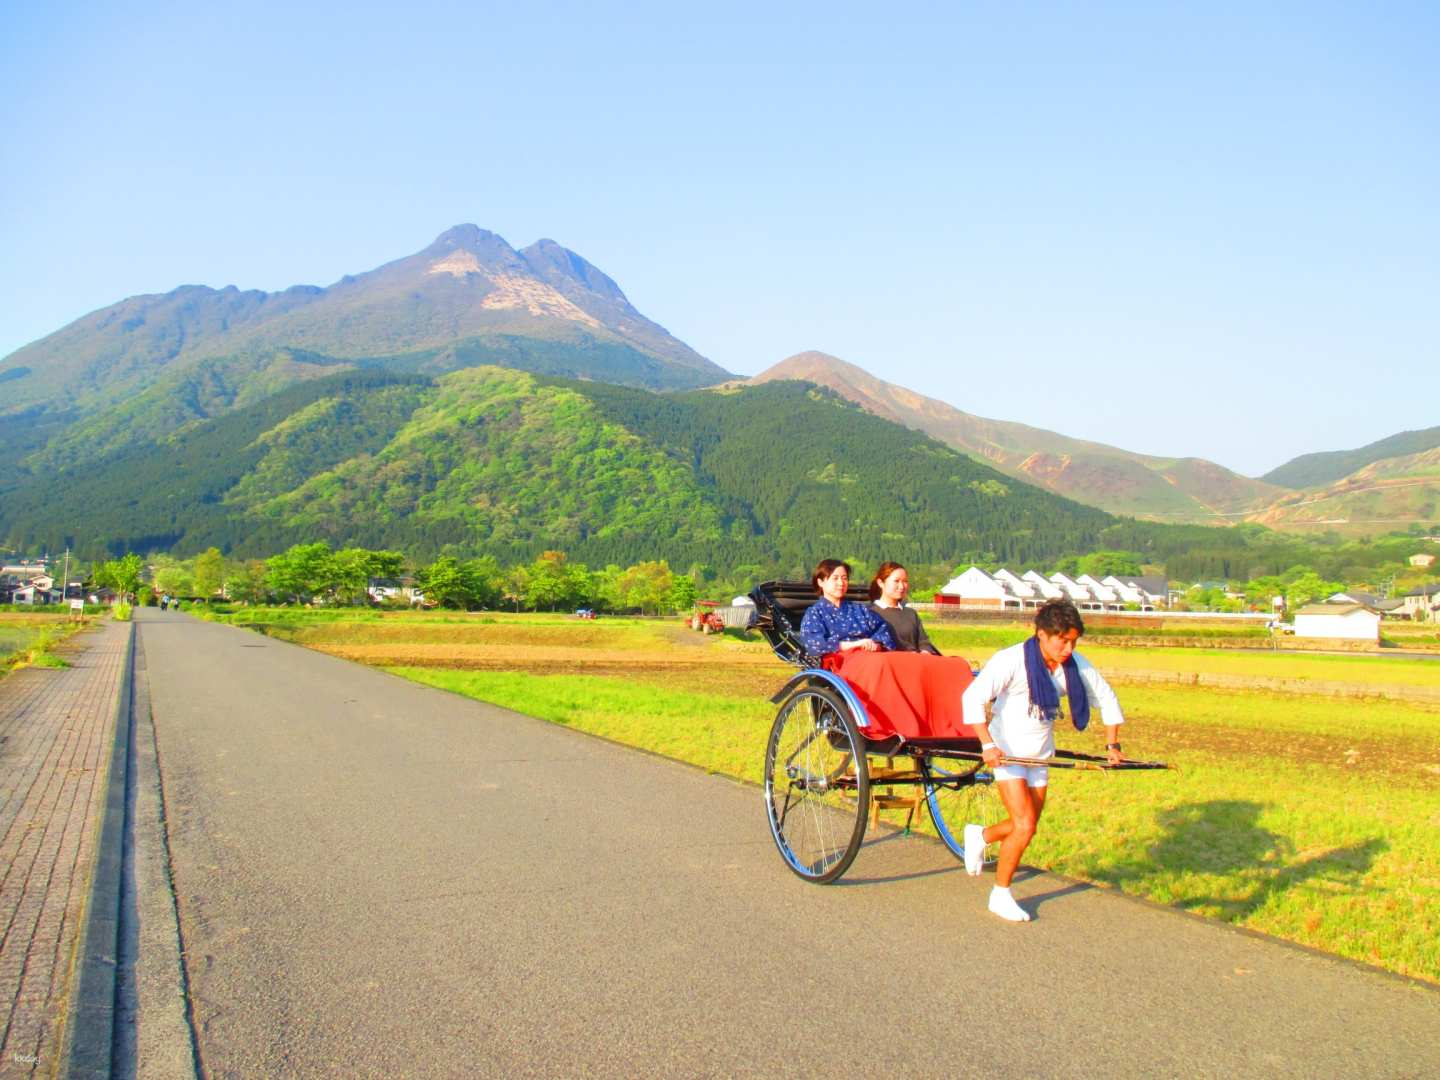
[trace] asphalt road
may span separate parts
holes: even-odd
[[[791,876],[772,847],[757,789],[279,642],[173,613],[139,612],[198,1054],[208,1076],[394,1077],[982,1074],[1005,1076],[1431,1076],[1440,1074],[1440,994],[1389,976],[1104,892],[1036,874],[1015,888],[1037,921],[1011,926],[983,911],[990,879],[969,880],[939,844],[897,837],[870,844],[840,886],[815,887]]]

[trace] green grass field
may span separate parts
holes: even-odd
[[[1125,736],[1127,754],[1171,761],[1175,772],[1123,774],[1057,773],[1045,819],[1027,862],[1433,982],[1440,976],[1440,706],[1374,698],[1377,686],[1437,686],[1440,661],[1369,656],[1276,655],[1216,649],[1109,650],[1097,641],[1084,651],[1104,670],[1111,664],[1143,672],[1213,672],[1258,682],[1278,676],[1353,689],[1353,698],[1263,689],[1216,689],[1115,680],[1130,723]],[[327,612],[245,620],[272,633],[341,655],[363,646],[368,661],[416,680],[753,782],[761,780],[763,746],[776,708],[766,698],[789,674],[754,637],[702,637],[679,629],[678,622],[538,616],[371,615],[349,619]],[[1002,645],[987,628],[945,628],[932,635],[943,648],[979,661]],[[1096,751],[1102,735],[1069,733],[1060,745]],[[403,660],[425,641],[432,644],[422,667]],[[602,673],[590,674],[577,657],[592,657]]]
[[[0,612],[0,677],[19,666],[62,667],[66,664],[54,651],[64,640],[83,626],[83,622],[70,620],[68,610],[30,610],[23,612]]]

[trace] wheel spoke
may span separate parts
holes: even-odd
[[[848,865],[863,838],[864,810],[860,803],[869,799],[863,775],[863,753],[855,726],[841,713],[841,706],[824,690],[807,689],[796,692],[782,707],[772,730],[766,758],[766,800],[773,836],[788,865],[801,877],[821,882],[836,879]]]
[[[1005,813],[995,788],[992,775],[986,767],[929,759],[922,763],[927,805],[932,826],[937,835],[958,858],[963,858],[963,831],[966,824],[990,825],[1004,819]]]

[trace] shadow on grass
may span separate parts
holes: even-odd
[[[1169,901],[1184,910],[1198,909],[1227,920],[1240,921],[1300,884],[1320,882],[1337,891],[1356,891],[1377,857],[1390,846],[1379,837],[1297,859],[1293,844],[1285,837],[1261,827],[1258,821],[1268,804],[1243,800],[1215,800],[1176,806],[1158,815],[1163,835],[1146,849],[1145,855],[1115,864],[1094,875],[1110,883],[1148,885],[1150,893],[1158,880],[1174,874],[1210,875],[1223,879],[1209,894],[1198,893]]]

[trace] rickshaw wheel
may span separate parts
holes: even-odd
[[[927,804],[936,832],[956,858],[964,859],[963,832],[965,824],[992,825],[1004,819],[1006,812],[994,784],[993,773],[983,763],[953,762],[943,759],[924,758],[920,762]]]
[[[837,880],[852,863],[863,841],[869,808],[869,778],[864,743],[850,710],[834,692],[816,686],[798,689],[785,700],[776,716],[767,746],[764,775],[766,808],[772,835],[788,867],[801,878],[819,885]]]

